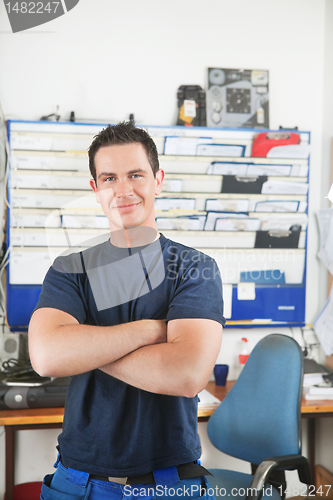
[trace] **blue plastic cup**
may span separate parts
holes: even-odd
[[[214,367],[214,372],[215,382],[217,386],[225,386],[229,369],[229,366],[225,364],[216,364]]]

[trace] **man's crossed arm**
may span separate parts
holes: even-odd
[[[170,321],[167,326],[163,320],[143,320],[107,327],[80,325],[74,317],[64,312],[50,308],[42,308],[34,312],[29,325],[29,346],[31,362],[35,370],[42,375],[61,377],[74,375],[98,369],[138,388],[155,393],[191,397],[195,395],[206,386],[220,349],[222,334],[222,326],[213,320],[201,319],[179,319]]]

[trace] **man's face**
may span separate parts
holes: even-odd
[[[101,208],[108,219],[110,224],[111,231],[120,229],[141,226],[148,226],[156,228],[154,208],[155,195],[160,194],[164,174],[163,170],[158,171],[155,179],[144,147],[139,142],[130,144],[106,146],[99,149],[95,156],[96,176],[96,182],[92,179],[90,184],[96,195],[97,202],[101,204]]]

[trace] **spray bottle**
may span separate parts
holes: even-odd
[[[240,372],[241,372],[249,356],[248,343],[247,337],[246,339],[244,336],[241,340],[242,340],[242,344],[241,351],[238,357],[239,362]]]

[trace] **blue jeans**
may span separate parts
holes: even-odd
[[[90,479],[88,473],[83,472],[72,469],[66,469],[61,463],[58,459],[55,465],[56,469],[56,473],[45,476],[41,491],[41,500],[159,500],[172,500],[176,499],[187,500],[192,500],[196,499],[205,500],[214,500],[214,492],[206,480],[205,476],[195,478],[180,480],[178,474],[176,467],[171,467],[154,471],[155,484],[144,484],[123,485],[112,482],[103,481],[95,479]]]

